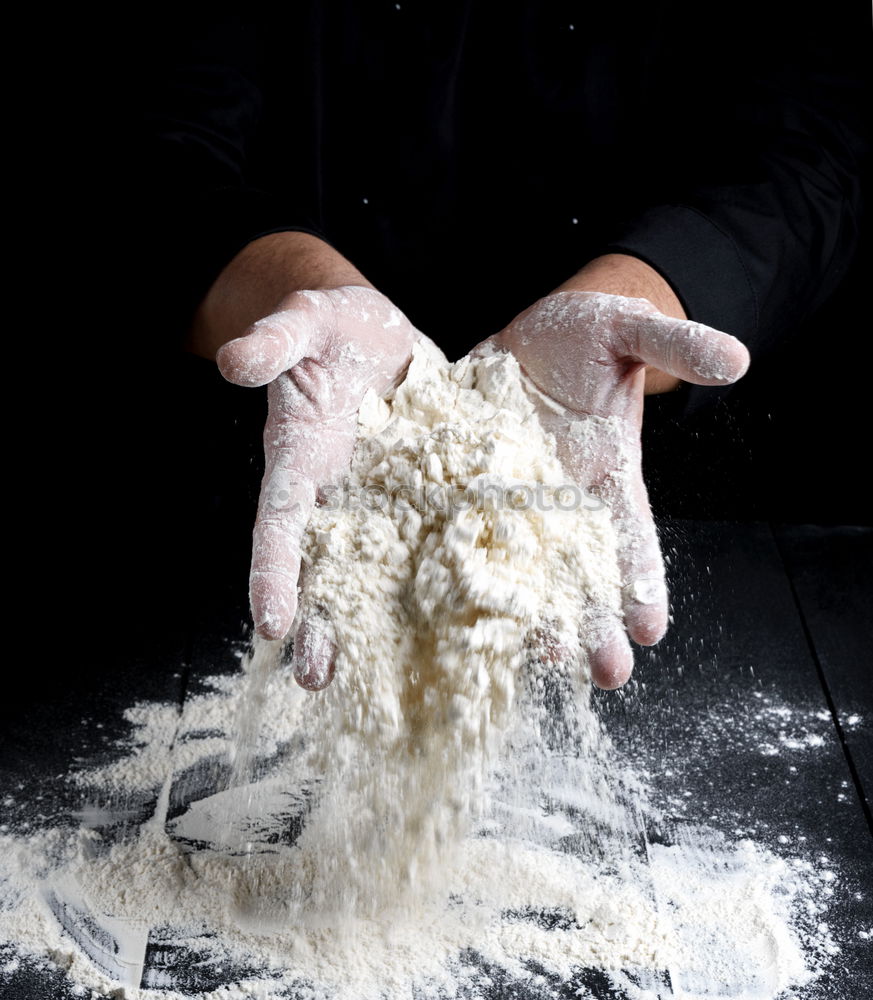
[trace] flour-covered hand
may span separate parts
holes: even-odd
[[[541,422],[555,437],[563,468],[576,484],[597,493],[609,508],[617,534],[619,566],[623,587],[623,621],[604,611],[602,627],[580,638],[589,658],[593,682],[603,688],[617,688],[629,678],[634,661],[627,636],[642,645],[653,645],[665,634],[668,618],[668,600],[662,557],[642,475],[640,437],[646,364],[689,383],[717,386],[732,383],[742,376],[750,363],[747,350],[736,338],[698,323],[663,315],[648,300],[586,291],[558,291],[538,301],[480,347],[511,351],[541,396],[537,398]]]
[[[268,416],[264,432],[265,468],[254,532],[250,592],[252,611],[257,632],[270,640],[284,637],[292,625],[296,611],[302,537],[320,490],[337,483],[347,469],[354,444],[358,409],[368,388],[382,395],[401,381],[410,361],[414,342],[422,336],[384,295],[368,287],[348,286],[326,290],[296,292],[281,302],[276,312],[254,323],[244,335],[223,345],[216,358],[223,377],[241,386],[268,386]],[[320,687],[329,681],[333,649],[320,630],[304,625],[295,643],[295,671],[303,686]]]

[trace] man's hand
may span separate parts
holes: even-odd
[[[421,336],[391,302],[374,288],[357,269],[324,241],[303,232],[282,232],[263,237],[246,246],[219,275],[198,310],[188,336],[188,349],[207,358],[215,357],[224,376],[240,386],[268,386],[268,417],[264,435],[266,466],[254,533],[250,596],[256,629],[264,638],[279,639],[286,635],[295,617],[302,536],[320,488],[335,484],[348,468],[355,437],[358,408],[368,387],[382,394],[401,380],[411,359],[412,345]],[[329,682],[335,651],[322,621],[303,621],[294,640],[294,674],[303,686],[315,689]]]
[[[358,409],[368,388],[381,395],[400,382],[411,360],[412,346],[419,334],[385,296],[370,288],[350,286],[321,291],[299,291],[287,297],[273,314],[254,323],[242,337],[230,341],[218,350],[217,361],[224,378],[241,386],[268,386],[268,417],[264,434],[266,465],[254,534],[250,594],[256,631],[267,639],[280,639],[287,633],[295,616],[302,537],[320,488],[337,483],[348,468],[354,444]],[[314,641],[302,636],[303,646]]]
[[[706,326],[662,314],[649,300],[591,291],[577,291],[570,288],[542,298],[484,344],[513,353],[523,370],[544,398],[538,399],[540,418],[546,430],[555,434],[559,455],[570,478],[584,488],[593,487],[609,507],[618,536],[619,567],[623,583],[623,622],[604,614],[596,635],[579,637],[588,654],[594,684],[609,689],[622,685],[632,672],[633,658],[626,634],[642,645],[655,644],[667,628],[668,603],[663,564],[641,472],[640,435],[647,364],[667,388],[671,377],[700,385],[725,385],[742,377],[750,361],[747,350],[737,339]]]

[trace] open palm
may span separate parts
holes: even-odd
[[[667,629],[668,603],[663,561],[642,475],[640,441],[646,364],[696,385],[726,385],[740,378],[750,363],[747,349],[734,337],[692,321],[674,319],[661,313],[646,300],[593,292],[561,291],[544,297],[476,349],[510,350],[533,385],[543,428],[555,435],[558,452],[566,473],[578,486],[591,489],[608,505],[617,535],[619,568],[623,585],[623,621],[604,609],[596,636],[579,636],[587,654],[594,682],[605,689],[620,686],[629,676],[634,662],[627,637],[645,646],[657,642]]]

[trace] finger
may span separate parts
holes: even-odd
[[[316,612],[301,623],[295,635],[292,659],[292,668],[297,683],[306,690],[318,691],[328,686],[333,678],[335,667],[337,649],[331,635],[330,623],[323,614]]]
[[[252,613],[257,633],[267,639],[281,639],[288,633],[296,613],[302,537],[314,504],[316,489],[313,481],[280,468],[267,474],[262,487],[261,500],[253,534],[253,554],[250,581],[250,597]]]
[[[634,642],[646,646],[655,644],[663,637],[668,627],[669,605],[663,562],[655,524],[651,512],[639,462],[624,469],[623,474],[614,480],[615,489],[608,502],[612,508],[613,521],[617,536],[617,555],[619,572],[622,583],[622,607],[626,631]]]
[[[290,629],[296,611],[302,540],[314,506],[319,486],[333,485],[347,469],[354,442],[355,424],[352,418],[331,423],[306,421],[302,419],[282,420],[276,417],[287,390],[281,379],[269,386],[270,413],[264,435],[267,466],[262,483],[258,512],[254,531],[250,597],[256,631],[265,638],[275,639],[284,637]]]
[[[620,311],[617,317],[617,331],[628,352],[633,358],[687,382],[700,385],[725,385],[733,383],[745,374],[750,362],[748,350],[740,341],[730,335],[696,322],[673,318],[630,305]]]
[[[242,386],[250,387],[261,386],[273,381],[300,361],[311,348],[316,334],[316,329],[311,317],[303,309],[289,309],[257,321],[244,335],[229,342],[220,348],[216,356],[216,360],[222,375],[229,381]]]
[[[625,586],[623,592],[623,609],[625,625],[630,638],[639,645],[650,646],[660,641],[666,633],[669,619],[669,601],[667,588],[663,576],[652,575],[650,576],[638,576]]]
[[[581,448],[579,442],[587,439],[580,433],[566,433],[558,439],[559,456],[571,479],[587,490],[595,483],[597,497],[605,506],[616,535],[616,552],[619,577],[622,585],[621,604],[626,630],[632,640],[641,645],[653,645],[662,638],[667,629],[669,610],[663,560],[642,474],[640,439],[636,431],[621,420],[582,422],[581,429],[588,432],[587,445]]]
[[[587,446],[581,447],[582,435],[567,432],[566,425],[556,435],[559,457],[571,481],[579,485],[588,497],[593,483],[597,484],[597,498],[606,505],[616,533],[618,570],[622,584],[622,608],[627,632],[633,641],[642,645],[652,645],[659,641],[666,631],[669,611],[663,564],[655,525],[651,513],[642,475],[639,438],[622,423],[599,423],[592,425],[594,433]],[[560,424],[550,424],[547,413],[542,421],[547,430]]]
[[[625,634],[617,620],[608,626],[601,626],[593,631],[594,639],[590,633],[584,644],[593,684],[602,690],[614,690],[625,684],[630,677],[633,669],[633,654]]]
[[[315,499],[315,489],[312,483],[304,481],[297,483],[288,483],[282,492],[287,498],[289,510],[271,510],[267,504],[258,514],[253,537],[252,556],[252,570],[249,582],[249,593],[256,632],[265,639],[282,639],[287,635],[297,609],[297,577],[300,571],[300,540]]]

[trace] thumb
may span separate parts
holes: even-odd
[[[694,321],[676,319],[657,312],[632,308],[621,311],[618,321],[618,333],[629,354],[636,359],[692,384],[717,386],[731,384],[744,375],[750,363],[749,351],[737,338]]]
[[[216,356],[218,367],[225,379],[238,385],[252,387],[268,384],[300,361],[307,354],[315,335],[315,326],[311,318],[305,311],[298,309],[289,309],[271,315],[254,323],[243,336],[230,341],[221,347]]]

